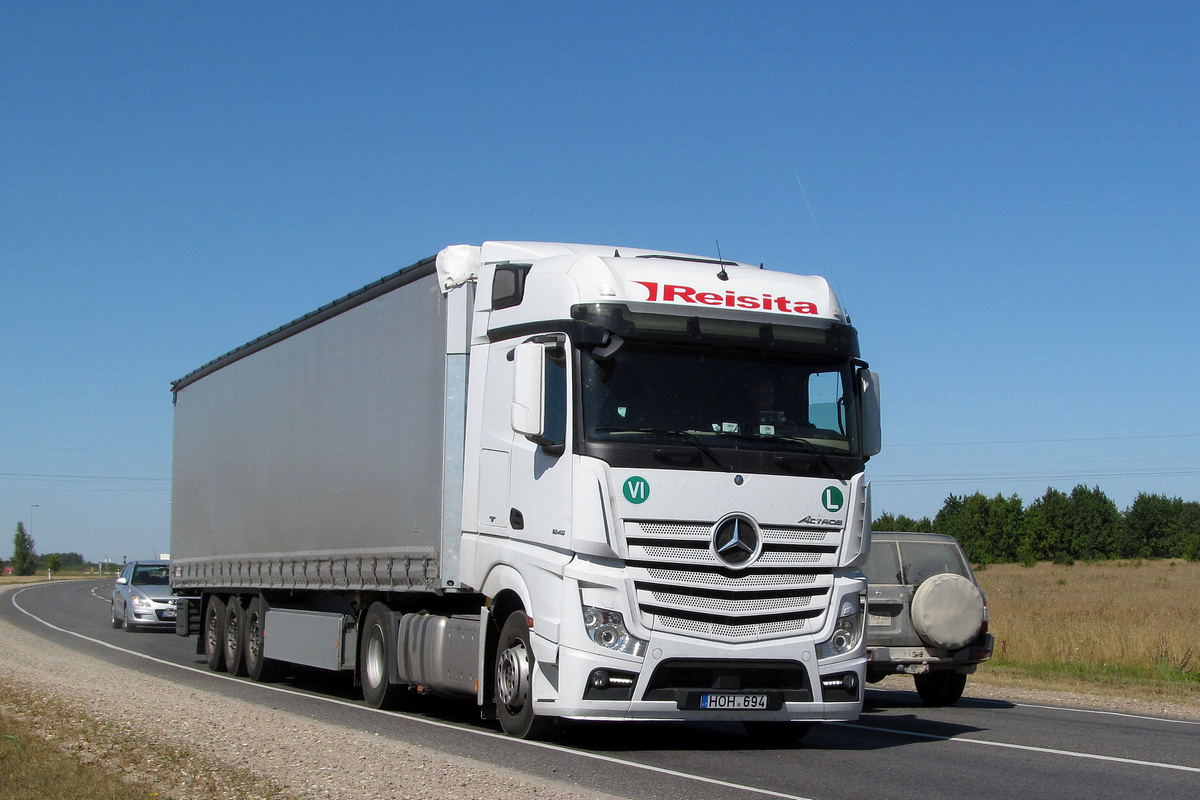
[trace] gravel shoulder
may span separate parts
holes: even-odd
[[[616,800],[567,783],[544,780],[417,746],[184,687],[170,681],[109,664],[48,642],[0,619],[0,708],[35,725],[41,734],[85,762],[99,764],[129,778],[151,784],[160,794],[181,800],[272,798],[367,800],[390,798],[419,800]],[[0,601],[7,602],[7,587],[0,587]],[[261,731],[276,731],[266,738]]]

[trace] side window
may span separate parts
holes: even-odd
[[[836,372],[820,372],[810,376],[808,391],[809,403],[809,422],[820,429],[845,433],[845,427],[841,412],[842,407],[839,401],[841,396],[841,376]]]
[[[492,305],[494,311],[515,306],[522,302],[525,286],[525,279],[531,269],[531,265],[498,265],[493,276]]]
[[[561,454],[565,448],[567,420],[567,389],[566,348],[560,345],[546,347],[545,379],[544,435],[547,451],[554,455]]]

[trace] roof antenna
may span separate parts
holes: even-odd
[[[719,240],[715,240],[717,249],[720,268],[720,270],[717,275],[718,278],[723,281],[728,281],[729,277],[725,269],[725,263],[721,255],[719,244]]]
[[[614,257],[616,258],[620,258],[620,256],[619,249],[615,249],[617,250],[614,250]]]

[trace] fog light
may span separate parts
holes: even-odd
[[[588,676],[583,697],[586,700],[626,701],[631,700],[638,677],[636,673],[630,673],[609,669],[599,668],[592,671]]]
[[[853,672],[839,674],[822,677],[821,682],[822,689],[826,695],[826,700],[839,699],[828,697],[830,693],[839,692],[844,693],[848,699],[854,699],[858,696],[859,680],[857,674]]]

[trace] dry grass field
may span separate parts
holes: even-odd
[[[986,594],[995,648],[993,661],[979,668],[980,678],[1025,678],[1041,683],[1090,685],[1107,689],[1134,688],[1140,694],[1194,696],[1200,691],[1200,563],[1161,560],[1149,561],[1082,563],[1066,566],[1043,563],[1028,569],[1015,564],[993,565],[976,573]]]

